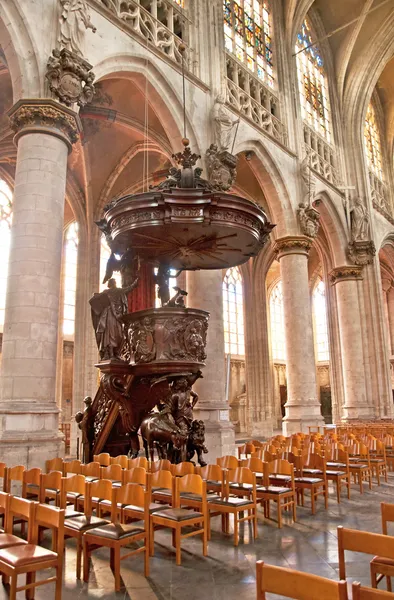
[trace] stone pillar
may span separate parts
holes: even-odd
[[[203,378],[197,381],[193,389],[199,394],[199,401],[194,411],[196,418],[204,420],[206,429],[206,444],[209,450],[206,461],[213,464],[219,456],[235,453],[235,446],[234,429],[229,418],[229,405],[225,397],[225,365],[222,284],[222,270],[213,270],[211,271],[193,271],[187,273],[188,307],[202,309],[210,312],[206,351],[207,355],[206,366],[203,371]]]
[[[359,297],[358,282],[362,280],[362,267],[354,265],[335,268],[330,274],[331,283],[335,288],[337,301],[338,313],[344,394],[344,405],[342,411],[342,421],[349,421],[373,417],[373,407],[368,407],[365,375],[364,352],[363,344],[361,315]]]
[[[64,450],[63,438],[58,429],[59,410],[56,404],[56,365],[64,206],[68,154],[80,131],[80,121],[75,113],[54,101],[37,99],[17,102],[9,114],[18,149],[13,206],[13,216],[3,339],[3,355],[0,388],[0,456],[7,456],[7,464],[23,464],[27,467],[43,467],[46,459],[62,454]]]
[[[315,359],[311,302],[308,278],[308,256],[312,241],[305,236],[287,236],[276,241],[276,249],[280,263],[283,292],[284,321],[285,331],[288,398],[285,406],[286,415],[282,422],[285,435],[303,431],[308,432],[308,426],[320,426],[324,424],[321,412],[321,407],[317,395],[316,363]]]
[[[387,308],[389,327],[389,336],[388,334],[389,342],[389,347],[391,347],[391,356],[394,356],[394,287],[391,287],[387,293]]]

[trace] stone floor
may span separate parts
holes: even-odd
[[[113,590],[113,577],[109,567],[109,553],[105,550],[98,551],[94,554],[89,583],[75,582],[75,545],[72,539],[67,541],[65,577],[63,600],[101,599],[144,600],[255,600],[255,561],[261,559],[271,564],[289,567],[332,578],[338,580],[338,565],[336,529],[338,525],[380,533],[380,501],[394,502],[394,474],[390,475],[388,484],[374,485],[372,491],[366,491],[361,497],[356,487],[352,485],[352,498],[349,502],[344,496],[341,505],[337,504],[333,489],[330,490],[329,510],[325,511],[320,498],[317,513],[313,518],[308,507],[298,509],[298,523],[285,525],[280,531],[274,521],[265,521],[260,513],[257,541],[251,541],[249,527],[241,531],[241,540],[238,549],[233,546],[231,537],[223,535],[220,531],[220,517],[213,519],[213,531],[207,558],[202,557],[202,547],[198,537],[185,540],[182,545],[182,566],[176,567],[170,532],[162,531],[155,534],[155,556],[151,561],[151,574],[147,580],[143,575],[143,556],[132,557],[122,563],[123,590],[116,595]],[[347,569],[348,581],[357,580],[369,586],[369,557],[363,554],[347,553]],[[53,588],[46,586],[37,589],[36,600],[51,600],[54,596]],[[0,584],[0,600],[8,598]],[[24,598],[23,593],[19,593],[17,598]]]

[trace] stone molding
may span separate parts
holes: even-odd
[[[363,267],[359,265],[355,265],[353,266],[346,266],[338,267],[332,270],[329,275],[330,281],[332,285],[334,285],[339,282],[343,281],[356,280],[363,280],[362,271]]]
[[[65,49],[60,50],[54,49],[52,52],[52,56],[48,58],[46,77],[49,83],[49,87],[52,92],[60,102],[70,107],[75,103],[82,107],[89,103],[93,98],[95,91],[93,83],[95,77],[93,72],[91,71],[92,67],[87,61],[75,54]]]
[[[30,133],[44,133],[58,137],[66,143],[70,152],[74,143],[79,139],[79,135],[82,129],[82,125],[79,116],[73,111],[53,100],[49,99],[24,99],[18,101],[8,112],[11,128],[15,133],[14,140],[16,144],[21,136]]]
[[[276,240],[274,250],[277,255],[277,259],[280,260],[283,256],[293,254],[299,254],[303,255],[307,257],[311,248],[313,243],[312,239],[306,236],[287,236]]]
[[[376,248],[374,242],[370,240],[356,240],[349,243],[347,253],[350,260],[356,265],[364,266],[372,263],[376,254]]]

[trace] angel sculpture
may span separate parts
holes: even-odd
[[[65,49],[79,56],[83,56],[83,48],[84,36],[87,29],[91,29],[95,33],[97,28],[91,23],[89,8],[86,0],[60,0],[62,8],[60,19],[60,33],[58,41],[60,47]]]

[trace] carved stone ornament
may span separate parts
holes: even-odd
[[[329,275],[331,284],[333,285],[341,281],[352,280],[362,280],[362,266],[344,266],[333,269]]]
[[[78,140],[79,134],[82,128],[78,115],[71,110],[60,105],[56,101],[48,99],[31,99],[27,100],[20,100],[14,105],[8,113],[11,128],[16,134],[16,138],[25,133],[38,132],[43,132],[61,137],[70,147]]]
[[[92,71],[92,65],[76,54],[64,49],[60,50],[54,49],[52,52],[52,56],[48,59],[46,77],[48,81],[51,92],[63,103],[70,106],[76,103],[82,107],[91,101],[94,95],[95,91],[93,83],[95,77]]]
[[[313,238],[317,236],[319,230],[320,224],[320,215],[318,211],[314,208],[303,203],[299,204],[298,214],[300,226],[302,233],[307,236]]]
[[[287,236],[277,240],[275,244],[275,250],[278,259],[287,254],[299,254],[308,255],[310,249],[312,245],[312,241],[309,237],[299,236]]]
[[[226,151],[219,151],[217,144],[211,144],[206,153],[207,168],[208,174],[208,180],[211,185],[213,190],[224,191],[229,190],[234,183],[236,178],[237,157]]]
[[[369,240],[364,241],[352,241],[348,246],[348,256],[351,261],[356,265],[362,265],[360,266],[371,264],[376,253],[376,248],[374,242]]]

